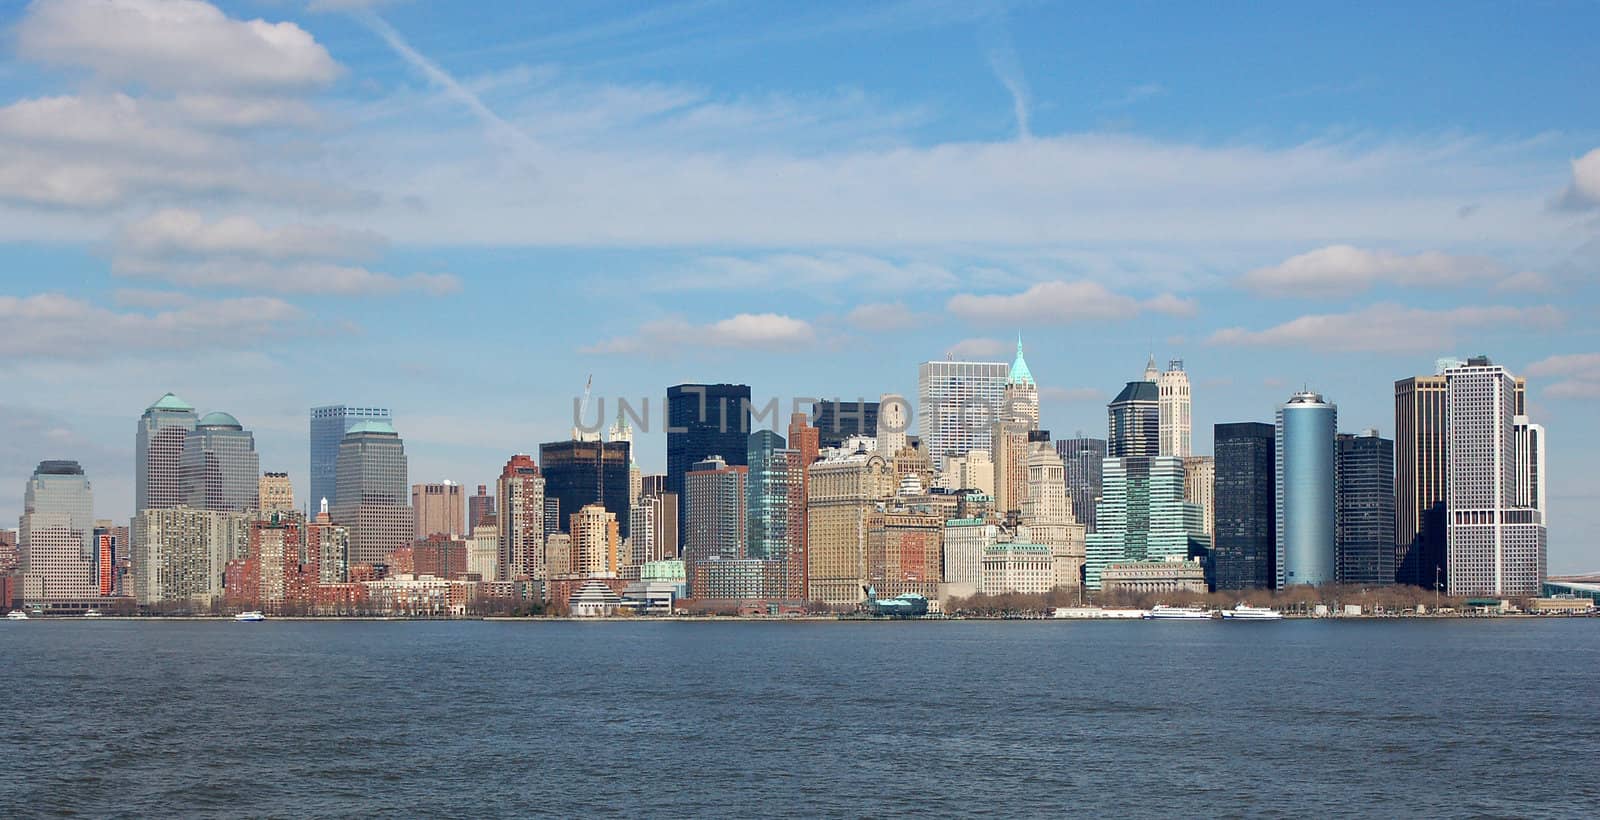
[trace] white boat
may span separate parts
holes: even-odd
[[[266,616],[260,611],[248,611],[235,614],[234,619],[239,622],[261,622],[266,620]]]
[[[103,616],[97,609],[89,609],[83,613],[82,617],[89,618],[98,618]]]
[[[1281,620],[1285,617],[1281,612],[1267,607],[1256,607],[1241,602],[1232,610],[1223,610],[1222,617],[1227,620]]]
[[[1052,613],[1054,618],[1059,619],[1140,619],[1146,614],[1146,610],[1090,607],[1057,607]]]
[[[1213,612],[1197,606],[1177,607],[1158,604],[1147,613],[1143,614],[1143,619],[1150,620],[1211,620],[1214,616]]]
[[[8,620],[26,620],[30,618],[25,611],[19,609],[8,612],[6,616]]]

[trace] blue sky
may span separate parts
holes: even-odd
[[[0,516],[16,516],[26,473],[43,457],[83,460],[106,518],[131,514],[134,422],[145,405],[172,389],[204,410],[227,409],[256,431],[264,469],[286,469],[305,491],[307,407],[337,402],[389,404],[412,457],[412,479],[487,483],[509,455],[566,435],[574,397],[592,373],[597,396],[658,397],[676,381],[746,381],[758,397],[912,395],[917,362],[951,353],[1003,361],[1019,331],[1042,389],[1045,427],[1104,434],[1104,403],[1152,354],[1185,360],[1195,386],[1196,449],[1210,450],[1210,423],[1271,418],[1275,404],[1305,384],[1339,403],[1341,428],[1392,431],[1392,381],[1430,370],[1436,356],[1486,353],[1530,378],[1533,414],[1551,430],[1552,569],[1600,569],[1600,481],[1589,468],[1600,449],[1587,435],[1600,389],[1596,272],[1600,265],[1600,62],[1594,58],[1595,3],[1279,5],[1248,10],[1145,4],[818,3],[492,4],[0,0],[0,379],[4,382]],[[658,430],[638,443],[644,469],[662,469],[664,442]]]

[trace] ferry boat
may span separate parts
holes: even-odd
[[[102,613],[95,609],[87,609],[82,615],[82,617],[89,618],[97,618],[102,617]]]
[[[27,620],[29,617],[26,612],[20,609],[9,611],[6,616],[8,620]]]
[[[1232,610],[1223,610],[1222,617],[1227,620],[1282,620],[1284,616],[1281,612],[1267,607],[1256,607],[1241,602]]]
[[[1211,620],[1214,616],[1213,612],[1197,606],[1177,607],[1158,604],[1147,613],[1143,614],[1143,619],[1150,620]]]
[[[234,619],[239,622],[261,622],[266,620],[266,616],[260,611],[248,611],[235,614]]]

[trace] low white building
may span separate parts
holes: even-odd
[[[948,519],[944,524],[943,565],[943,579],[945,583],[955,585],[966,585],[977,588],[980,584],[984,551],[998,542],[1000,527],[981,518]]]
[[[1161,561],[1130,562],[1111,564],[1103,568],[1101,576],[1101,589],[1108,592],[1119,590],[1140,593],[1157,593],[1184,592],[1205,593],[1208,589],[1201,560],[1174,557]]]
[[[979,593],[986,595],[999,595],[1011,593],[1045,594],[1055,587],[1055,564],[1050,546],[1030,543],[999,543],[985,549],[982,557]]]

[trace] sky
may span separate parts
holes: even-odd
[[[1530,413],[1550,431],[1550,569],[1600,571],[1600,443],[1592,434],[1600,390],[1600,116],[1596,2],[1279,4],[1217,9],[1188,4],[901,2],[453,3],[265,0],[213,4],[196,0],[0,0],[0,444],[0,520],[16,520],[30,470],[42,458],[79,459],[94,484],[99,517],[131,516],[135,425],[142,410],[170,390],[204,411],[228,410],[255,432],[264,470],[287,470],[306,502],[308,407],[336,403],[389,406],[408,450],[412,480],[489,484],[509,456],[568,436],[575,400],[592,377],[595,409],[648,399],[657,425],[635,445],[644,471],[664,469],[661,396],[675,382],[744,382],[763,398],[915,396],[917,363],[947,357],[1008,362],[1019,333],[1041,390],[1043,427],[1104,436],[1105,404],[1151,357],[1183,360],[1193,383],[1196,452],[1210,452],[1212,423],[1270,419],[1291,392],[1310,387],[1338,404],[1340,429],[1393,431],[1393,384],[1444,357],[1486,354],[1530,380]]]

